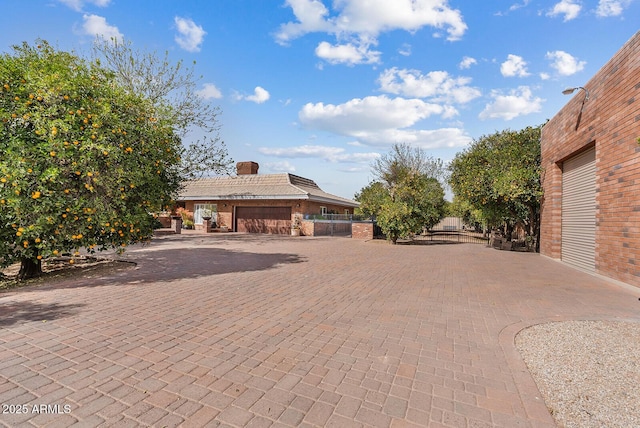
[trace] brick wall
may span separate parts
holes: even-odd
[[[372,222],[352,222],[352,238],[357,239],[368,239],[370,240],[374,238],[374,227]]]
[[[584,87],[589,91],[590,99],[583,104],[585,91],[575,92],[564,108],[543,127],[541,136],[544,197],[542,207],[541,230],[541,253],[554,258],[561,258],[562,162],[580,152],[595,146],[596,158],[596,273],[640,287],[640,146],[637,141],[640,136],[640,33],[638,31]]]

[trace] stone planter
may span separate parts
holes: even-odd
[[[292,228],[291,231],[291,236],[300,236],[300,229],[298,228]]]

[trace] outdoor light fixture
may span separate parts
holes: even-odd
[[[572,94],[575,90],[579,90],[580,89],[585,91],[585,96],[584,101],[587,101],[589,98],[589,92],[586,88],[582,87],[574,87],[572,88],[568,88],[562,91],[563,94],[566,95]]]

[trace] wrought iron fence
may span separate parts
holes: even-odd
[[[352,233],[352,222],[361,220],[364,217],[352,214],[308,214],[303,216],[304,220],[314,222],[314,236],[350,236]]]
[[[315,221],[315,220],[330,221],[362,221],[371,220],[370,216],[366,216],[354,214],[306,214],[302,217],[306,220],[310,220]]]

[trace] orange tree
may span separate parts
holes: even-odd
[[[527,233],[531,240],[537,240],[539,229],[540,203],[543,193],[541,182],[541,170],[540,127],[527,127],[519,131],[505,130],[475,140],[468,148],[457,154],[449,166],[450,172],[450,185],[458,201],[464,201],[469,208],[475,211],[492,226],[504,225],[509,232],[518,221],[526,226]]]
[[[180,182],[179,170],[181,143],[170,124],[158,119],[151,103],[122,89],[116,82],[113,74],[70,53],[58,51],[42,40],[37,46],[23,45],[13,47],[13,52],[0,57],[0,267],[21,261],[20,280],[41,273],[41,259],[67,253],[76,254],[82,247],[91,252],[113,248],[122,249],[130,244],[147,240],[151,237],[155,220],[151,213],[158,211],[174,197]]]

